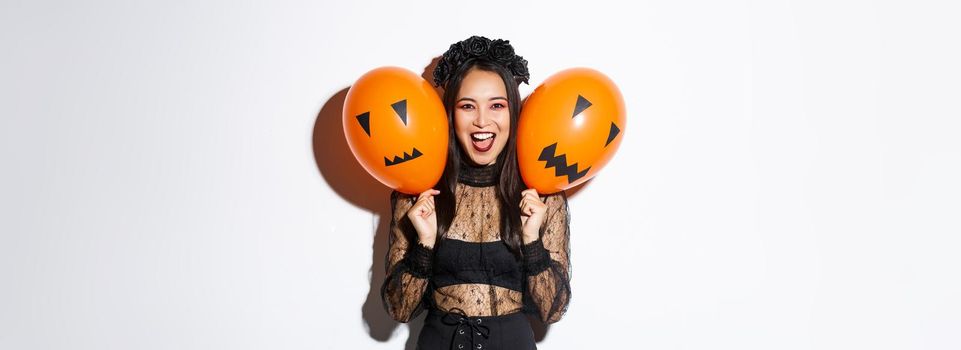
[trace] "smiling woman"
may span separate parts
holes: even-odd
[[[440,179],[434,188],[414,197],[394,191],[391,198],[393,214],[386,267],[387,277],[381,291],[387,312],[398,321],[407,322],[425,310],[429,311],[418,341],[418,349],[536,349],[533,332],[525,313],[532,313],[548,324],[560,320],[570,300],[569,221],[567,201],[563,191],[542,198],[532,189],[526,189],[520,177],[517,156],[516,130],[521,107],[518,85],[528,79],[526,60],[516,55],[508,42],[475,36],[452,45],[440,61],[434,73],[435,84],[444,86],[443,104],[450,124],[447,161]]]
[[[453,121],[455,133],[462,150],[466,151],[469,161],[474,165],[486,165],[493,164],[511,135],[510,130],[511,120],[508,108],[509,103],[504,82],[498,73],[475,67],[469,70],[463,79],[456,102]]]

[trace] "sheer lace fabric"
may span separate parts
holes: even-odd
[[[542,320],[549,323],[558,321],[565,311],[570,298],[569,221],[566,198],[563,192],[542,197],[549,208],[539,239],[522,247],[523,258],[518,259],[500,238],[500,212],[494,184],[496,177],[491,167],[464,167],[455,190],[456,203],[455,215],[447,234],[430,249],[418,242],[416,233],[406,216],[416,197],[394,192],[391,197],[393,216],[391,221],[386,264],[387,277],[381,291],[385,307],[390,315],[398,321],[407,322],[428,307],[434,307],[446,312],[456,308],[471,316],[496,316],[522,311],[537,313]]]

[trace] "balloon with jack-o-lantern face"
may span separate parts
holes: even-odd
[[[408,194],[418,194],[434,186],[442,174],[447,156],[448,138],[448,123],[444,107],[438,95],[427,81],[408,70],[396,67],[381,67],[364,74],[349,88],[343,110],[343,127],[347,142],[356,159],[372,176],[389,187]]]
[[[523,106],[517,129],[517,155],[522,177],[527,185],[543,194],[559,192],[576,186],[595,176],[610,160],[619,146],[624,132],[626,119],[624,102],[619,89],[607,76],[595,70],[587,68],[572,68],[553,75],[544,81],[528,98]]]

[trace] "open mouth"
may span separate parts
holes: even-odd
[[[385,166],[391,166],[406,162],[417,158],[423,154],[414,147],[412,151],[409,155],[406,151],[402,157],[398,156],[394,156],[393,160],[388,159],[387,157],[384,157],[385,162]]]
[[[472,144],[475,150],[479,152],[485,152],[489,151],[492,147],[496,134],[492,132],[476,132],[470,134],[471,138]]]

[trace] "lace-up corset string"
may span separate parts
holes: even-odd
[[[456,326],[455,331],[455,338],[457,334],[463,335],[466,327],[467,332],[471,332],[469,337],[472,347],[476,344],[478,349],[482,347],[475,341],[475,334],[481,336],[486,339],[490,337],[490,328],[482,324],[482,319],[472,319],[468,317],[464,311],[458,308],[453,308],[442,317],[442,322],[446,324]],[[455,349],[455,342],[451,342],[451,349],[462,350],[464,345],[459,343]]]

